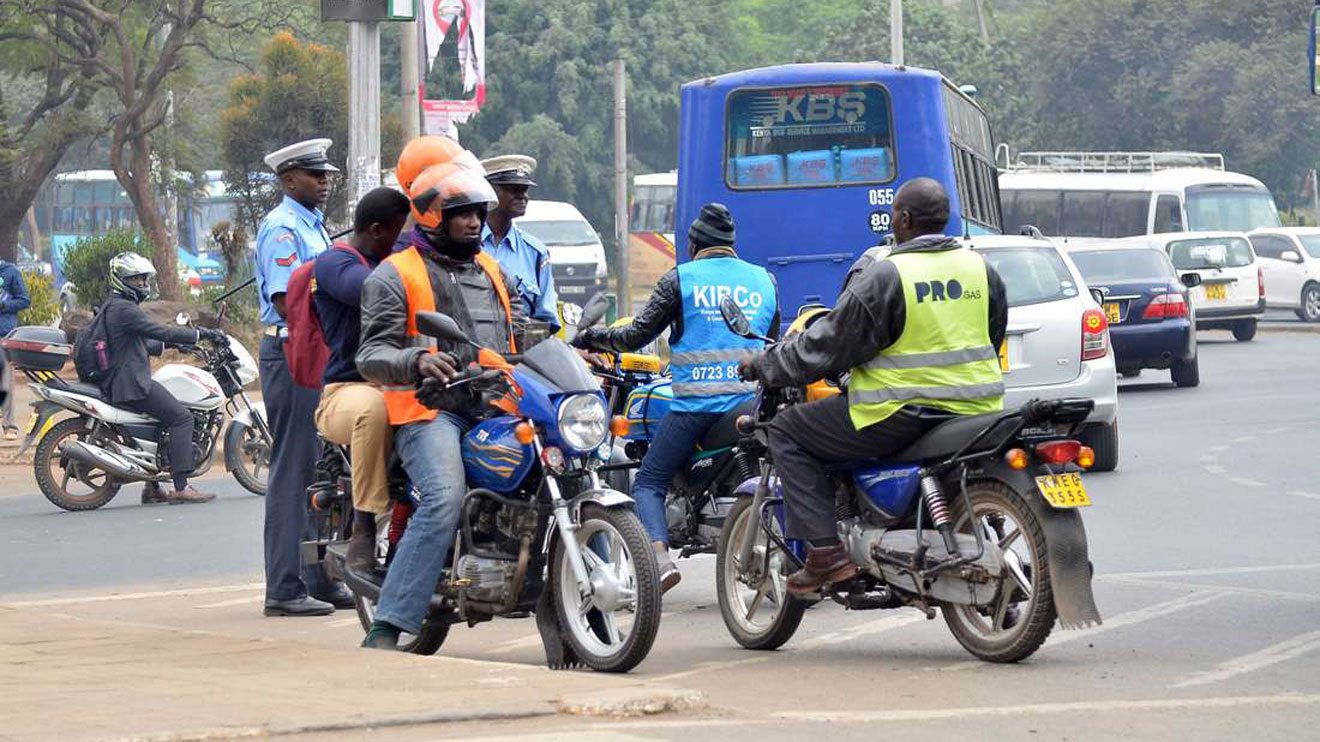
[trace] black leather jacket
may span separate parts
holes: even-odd
[[[854,266],[834,308],[806,331],[768,349],[754,360],[758,377],[771,386],[791,386],[839,375],[874,358],[880,351],[896,342],[903,332],[906,319],[906,306],[902,283],[897,269],[892,262],[867,254]],[[997,348],[1002,342],[1006,331],[1008,305],[1003,280],[987,262],[990,341]],[[963,248],[959,239],[942,235],[924,235],[894,248],[892,255],[908,252],[936,252]]]

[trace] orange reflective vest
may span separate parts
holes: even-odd
[[[424,259],[414,246],[388,257],[385,262],[392,264],[403,282],[407,301],[407,336],[414,345],[420,345],[416,316],[418,312],[436,310],[435,298]],[[418,402],[414,384],[401,385],[385,385],[383,392],[390,424],[396,426],[419,421],[430,421],[438,415],[437,411],[426,407]],[[497,261],[485,252],[476,254],[476,261],[490,279],[504,311],[509,335],[509,352],[517,352],[513,336],[511,302]],[[434,344],[424,345],[430,353],[438,350]]]

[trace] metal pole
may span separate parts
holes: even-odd
[[[1320,174],[1314,168],[1310,172],[1312,191],[1314,214],[1317,224],[1320,225]]]
[[[989,43],[990,39],[985,11],[983,3],[983,0],[974,0],[974,4],[981,35],[983,43]]]
[[[401,57],[402,119],[405,141],[410,140],[420,135],[421,114],[420,109],[420,84],[419,27],[421,17],[405,23],[401,30]]]
[[[615,176],[615,232],[618,260],[618,286],[620,311],[632,314],[632,306],[629,246],[627,156],[625,63],[621,58],[614,61],[614,130],[615,150],[614,154]]]
[[[350,214],[362,196],[380,184],[380,119],[379,24],[375,22],[351,22],[349,30],[350,126],[348,153],[349,209]]]
[[[904,65],[902,0],[890,0],[890,7],[889,11],[891,30],[891,63],[897,66]]]

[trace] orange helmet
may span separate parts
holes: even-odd
[[[415,138],[404,147],[399,156],[396,168],[396,176],[400,185],[406,193],[410,194],[413,183],[419,174],[428,167],[449,162],[465,151],[457,141],[443,136],[429,135]]]
[[[425,168],[413,181],[411,204],[412,215],[416,224],[426,229],[438,229],[442,222],[442,211],[476,204],[489,208],[497,202],[497,197],[480,167],[473,167],[465,160],[472,155],[464,151],[465,157],[460,157],[450,162]]]

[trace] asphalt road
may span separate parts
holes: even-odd
[[[696,715],[589,725],[571,719],[401,730],[393,737],[415,739],[515,735],[524,740],[573,733],[575,738],[718,739],[741,733],[779,739],[822,733],[849,738],[907,734],[974,739],[1314,739],[1320,712],[1320,481],[1311,434],[1320,427],[1320,337],[1307,333],[1262,333],[1251,343],[1235,343],[1227,333],[1202,333],[1200,388],[1176,390],[1162,372],[1122,381],[1120,471],[1086,479],[1095,504],[1085,515],[1104,626],[1082,632],[1057,631],[1035,657],[1015,667],[974,662],[957,644],[939,619],[927,623],[914,611],[848,612],[829,604],[811,609],[796,637],[777,653],[739,650],[725,632],[714,597],[712,557],[681,562],[685,581],[667,596],[660,639],[637,675],[664,685],[701,690],[713,708]],[[68,606],[109,619],[143,620],[168,614],[203,629],[255,632],[273,639],[345,645],[362,636],[351,612],[320,619],[259,619],[261,501],[224,478],[206,481],[222,497],[207,506],[139,506],[130,490],[100,512],[63,514],[35,493],[0,497],[0,603],[34,599],[17,593],[62,593],[121,598]],[[531,621],[497,621],[469,629],[455,627],[443,655],[537,665],[543,660]],[[169,590],[199,583],[220,586],[217,593],[181,607]]]

